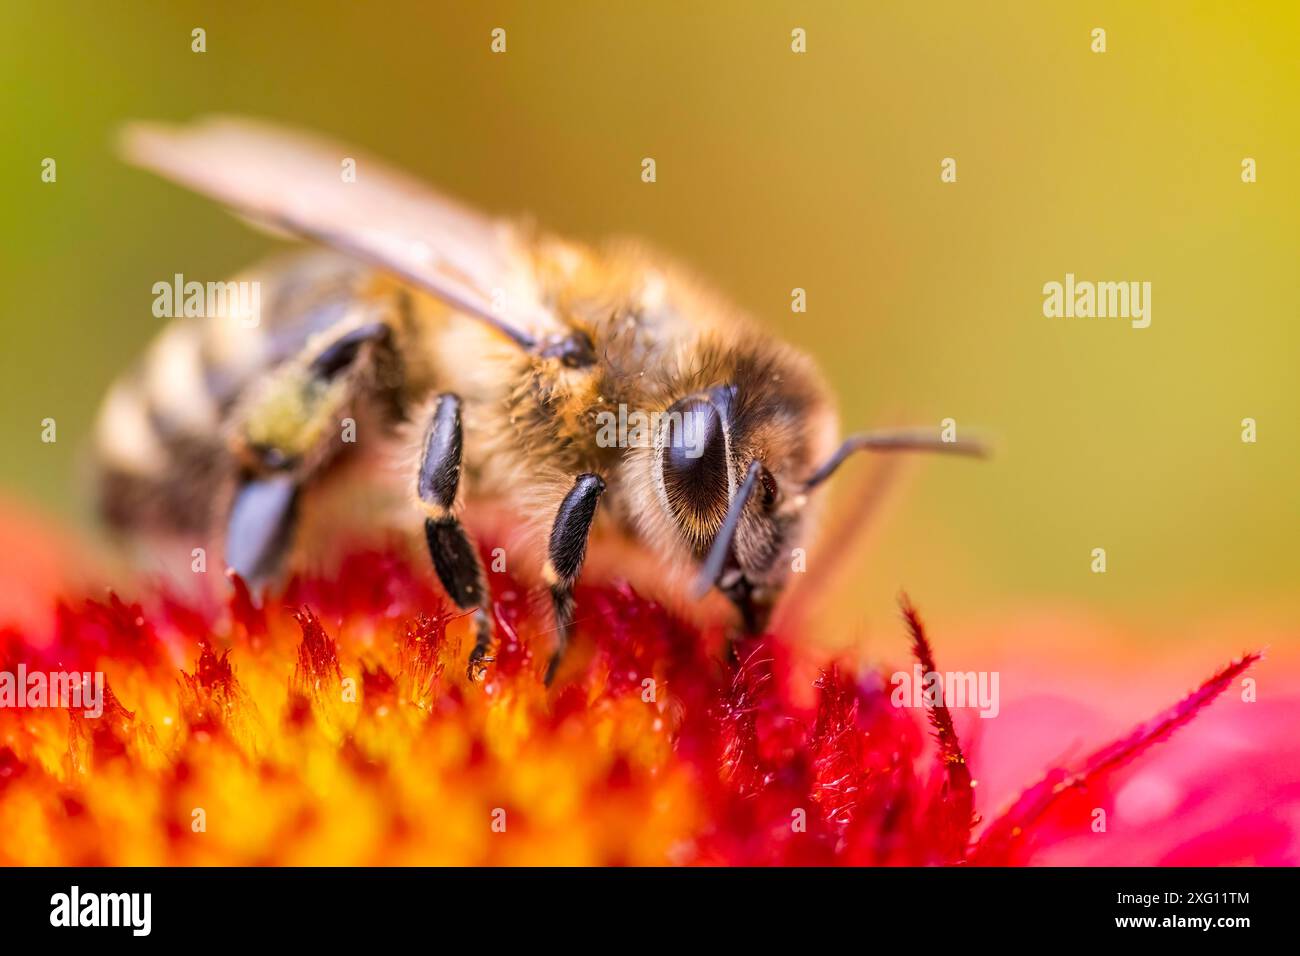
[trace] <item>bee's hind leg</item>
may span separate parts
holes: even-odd
[[[549,662],[544,681],[549,686],[553,680],[566,647],[574,612],[573,588],[585,557],[589,533],[599,499],[605,489],[605,482],[597,475],[589,473],[579,476],[561,503],[550,535],[544,576],[550,588],[556,623],[556,648]]]
[[[453,513],[462,466],[463,440],[460,398],[448,392],[439,396],[425,435],[417,480],[417,493],[426,510],[425,529],[427,544],[436,573],[452,601],[463,610],[474,609],[476,640],[469,657],[467,675],[472,682],[484,678],[492,638],[491,619],[487,605],[487,591],[483,570],[474,546],[461,522]]]

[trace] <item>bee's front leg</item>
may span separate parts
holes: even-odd
[[[561,503],[549,538],[548,557],[543,574],[550,588],[556,621],[556,648],[549,662],[545,677],[547,686],[553,681],[567,644],[574,613],[573,589],[585,557],[589,534],[599,499],[605,489],[605,482],[596,474],[587,473],[579,476]]]
[[[436,572],[448,595],[458,607],[464,610],[474,609],[476,640],[469,657],[467,675],[472,682],[484,678],[492,637],[492,625],[483,570],[474,546],[465,528],[453,513],[462,466],[463,442],[460,398],[448,392],[438,397],[425,435],[417,482],[417,493],[426,510],[425,531],[429,550]]]

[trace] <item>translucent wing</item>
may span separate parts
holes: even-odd
[[[122,137],[123,152],[127,160],[220,201],[257,224],[311,239],[369,262],[435,294],[459,310],[487,322],[529,349],[561,327],[542,304],[527,260],[506,223],[490,219],[439,194],[418,181],[352,149],[319,137],[245,119],[213,117],[185,126],[144,123],[128,125]],[[344,181],[346,159],[356,161],[353,181]]]

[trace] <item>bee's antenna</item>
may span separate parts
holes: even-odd
[[[930,431],[922,429],[900,429],[896,430],[858,433],[847,438],[829,459],[805,482],[804,492],[811,491],[831,476],[848,456],[861,450],[888,451],[924,451],[956,454],[982,458],[987,456],[988,450],[984,444],[973,440],[946,440]]]
[[[732,501],[703,566],[692,587],[692,596],[697,600],[703,597],[721,576],[745,506],[755,490],[762,464],[756,459],[750,463],[744,480]]]

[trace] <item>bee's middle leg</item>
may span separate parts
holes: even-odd
[[[598,475],[589,473],[579,476],[561,503],[551,531],[544,576],[550,587],[556,623],[556,648],[549,662],[544,681],[548,686],[553,680],[566,647],[574,613],[573,589],[584,561],[589,534],[599,499],[605,489],[605,483]]]
[[[463,442],[460,398],[449,393],[439,396],[426,431],[417,480],[417,493],[426,510],[425,533],[430,555],[439,579],[450,598],[462,610],[474,609],[476,640],[469,657],[467,675],[472,682],[484,678],[492,637],[492,627],[484,575],[475,547],[463,525],[453,513],[462,466]]]

